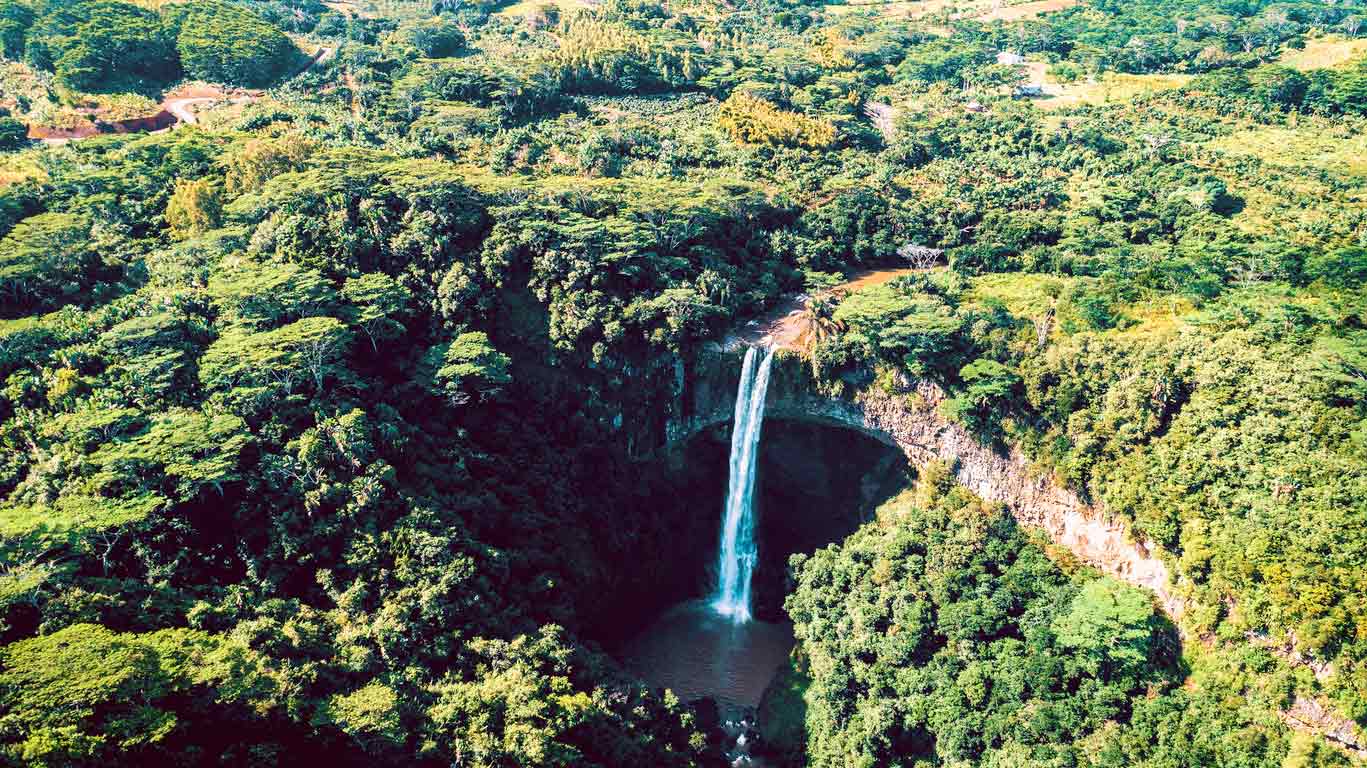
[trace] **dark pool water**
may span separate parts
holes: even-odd
[[[724,709],[756,707],[779,666],[785,662],[795,642],[791,624],[754,621],[738,624],[727,617],[718,615],[706,601],[690,601],[670,608],[641,633],[626,644],[620,655],[623,665],[650,685],[672,689],[679,698],[686,702],[705,697],[712,697]]]

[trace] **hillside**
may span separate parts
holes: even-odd
[[[1367,0],[806,3],[798,0],[541,2],[0,0],[0,764],[17,766],[252,765],[665,766],[751,764],[833,766],[1340,766],[1367,761]],[[745,346],[777,343],[777,370],[831,401],[927,407],[990,453],[1018,458],[1024,482],[1066,493],[1169,574],[1164,600],[955,481],[956,468],[823,418],[779,415],[758,449],[757,615],[796,645],[760,701],[737,716],[711,697],[687,701],[625,667],[620,649],[672,606],[707,593],[738,447],[719,420],[673,435],[679,404],[706,395],[731,414]]]

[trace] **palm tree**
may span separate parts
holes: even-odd
[[[809,297],[804,304],[803,308],[792,312],[789,317],[801,329],[795,341],[805,356],[811,356],[817,345],[843,331],[845,326],[833,316],[838,305],[838,296],[833,293],[823,293]]]

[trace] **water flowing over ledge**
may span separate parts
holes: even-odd
[[[757,370],[758,349],[750,346],[745,355],[735,401],[729,468],[729,485],[724,514],[718,558],[718,585],[712,604],[716,611],[739,622],[751,620],[751,591],[753,572],[757,557],[753,498],[754,494],[756,461],[765,408],[765,401],[774,353],[774,349],[766,349]]]

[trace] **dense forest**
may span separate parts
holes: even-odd
[[[816,3],[794,0],[624,0],[497,3],[486,0],[0,0],[0,764],[18,766],[229,765],[675,766],[728,764],[715,711],[627,674],[609,650],[650,613],[699,589],[672,569],[689,519],[718,515],[654,458],[684,364],[740,326],[803,294],[801,366],[830,397],[854,398],[899,376],[932,381],[948,394],[942,412],[987,445],[1024,451],[1036,469],[1118,520],[1168,564],[1185,612],[1169,617],[1150,593],[1093,570],[932,463],[849,538],[790,560],[786,605],[798,644],[760,709],[767,759],[781,766],[1340,766],[1367,760],[1367,742],[1344,736],[1367,715],[1367,0],[1133,0]],[[195,93],[195,119],[155,133],[102,128],[166,108],[175,93]],[[919,272],[854,293],[831,289],[862,270],[913,265]],[[101,129],[90,137],[44,140],[44,130],[75,116]],[[1310,703],[1334,728],[1294,715]]]

